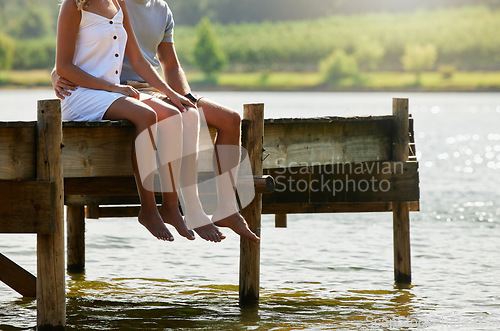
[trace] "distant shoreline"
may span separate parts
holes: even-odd
[[[187,72],[192,90],[219,91],[264,91],[287,92],[427,92],[500,92],[500,72],[456,72],[451,79],[443,79],[438,72],[424,72],[422,76],[420,85],[415,85],[415,75],[407,72],[372,72],[363,74],[363,85],[355,85],[348,81],[342,82],[337,86],[326,86],[321,83],[321,77],[319,73],[311,72],[279,72],[235,73],[220,73],[215,82],[206,80],[201,72]],[[6,71],[0,72],[0,89],[34,89],[51,88],[50,72],[46,70],[33,70],[29,71]]]

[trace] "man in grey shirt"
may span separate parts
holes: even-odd
[[[173,38],[174,24],[173,16],[166,2],[162,0],[125,0],[126,5],[135,34],[142,52],[153,67],[162,69],[165,80],[176,92],[187,97],[197,104],[198,109],[202,109],[207,124],[216,128],[218,133],[215,143],[216,152],[222,146],[240,146],[240,129],[241,119],[238,113],[207,98],[200,98],[193,95],[186,77],[177,57]],[[212,222],[219,227],[228,227],[241,236],[245,237],[257,243],[260,239],[249,229],[247,223],[238,211],[234,194],[234,189],[231,184],[218,181],[217,186],[219,205],[212,218]],[[218,153],[218,163],[221,173],[226,173],[237,165],[240,157],[239,153]],[[54,72],[52,78],[56,95],[60,98],[70,95],[76,87],[70,82],[61,77],[57,77]],[[125,58],[121,76],[122,83],[135,82],[140,91],[142,78],[133,70]],[[171,221],[166,217],[165,222],[174,225],[180,234],[186,236],[186,226],[176,221]],[[164,194],[164,203],[173,206],[177,204],[177,194]],[[204,234],[197,231],[200,236],[206,239]],[[218,176],[220,181],[224,176]]]

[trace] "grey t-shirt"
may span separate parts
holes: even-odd
[[[136,38],[145,57],[156,69],[160,64],[156,56],[158,45],[162,42],[169,42],[173,43],[173,36],[174,22],[172,13],[166,2],[162,0],[147,0],[142,3],[132,0],[125,0],[132,25]],[[123,83],[128,80],[144,81],[132,68],[125,56],[121,77],[121,82]]]

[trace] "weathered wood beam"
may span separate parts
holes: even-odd
[[[240,240],[240,268],[239,291],[239,301],[241,305],[253,304],[259,301],[260,267],[260,243],[251,242],[247,239],[242,237]],[[264,104],[244,104],[243,118],[246,123],[242,131],[242,146],[247,150],[253,174],[259,176],[263,174],[262,152],[263,148],[262,144],[264,132]],[[261,227],[262,195],[256,192],[254,200],[248,206],[243,209],[241,214],[246,220],[251,231],[260,237]]]
[[[271,194],[263,195],[263,204],[282,203],[331,203],[340,202],[415,201],[419,201],[419,191],[418,162],[386,162],[368,162],[344,164],[302,167],[279,169],[269,169],[265,171],[275,179],[275,191]]]
[[[55,234],[37,234],[37,329],[41,330],[59,328],[65,328],[66,322],[65,269],[64,230],[63,180],[62,163],[62,128],[60,104],[59,100],[38,101],[37,140],[37,180],[53,181],[56,194],[53,211],[55,219]]]
[[[13,289],[25,297],[36,297],[36,277],[30,273],[2,254],[0,252],[0,280]]]
[[[324,203],[273,203],[267,204],[263,202],[263,207],[262,214],[281,214],[288,213],[286,214],[309,213],[352,213],[375,212],[393,212],[393,202],[362,202],[358,203],[340,202],[335,202],[326,204]],[[420,209],[418,200],[414,202],[409,202],[410,211],[419,211]]]
[[[0,129],[0,179],[11,180],[33,180],[36,176],[36,122],[1,122]]]
[[[275,214],[275,227],[278,228],[286,228],[287,226],[287,214]]]
[[[394,268],[395,282],[401,284],[411,284],[411,264],[410,241],[410,220],[409,213],[410,209],[407,202],[393,202],[393,209],[394,255]],[[408,99],[393,99],[394,136],[393,141],[393,160],[397,162],[406,162],[409,157],[409,120]]]
[[[85,268],[85,219],[84,206],[67,206],[67,268],[68,272],[77,273],[83,272]]]
[[[55,205],[56,192],[55,191],[55,183],[47,181],[8,181],[0,180],[0,233],[32,233],[49,234],[55,232],[55,215],[52,211]]]
[[[392,138],[392,121],[390,116],[379,117],[329,118],[325,120],[320,119],[307,121],[279,121],[267,122],[265,126],[264,147],[264,169],[283,168],[298,166],[308,166],[318,164],[332,164],[339,163],[390,160],[392,152],[391,148]]]

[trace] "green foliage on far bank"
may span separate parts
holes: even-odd
[[[391,14],[385,13],[344,16],[336,16],[310,21],[303,21],[215,26],[222,49],[226,52],[229,62],[228,71],[254,71],[263,70],[280,71],[317,71],[319,62],[339,48],[348,54],[353,54],[367,42],[377,46],[379,54],[384,54],[370,66],[365,63],[357,63],[366,70],[403,70],[401,59],[408,44],[422,45],[431,44],[435,46],[439,55],[436,61],[436,68],[443,65],[451,65],[460,70],[500,70],[500,10],[493,10],[486,7],[463,7],[465,8]],[[176,45],[182,62],[187,65],[194,43],[195,33],[193,28],[179,25],[176,29]]]
[[[354,80],[350,78],[344,79],[335,86],[330,86],[323,84],[323,75],[318,72],[275,72],[269,71],[246,73],[220,73],[216,83],[207,81],[202,71],[187,72],[187,76],[194,90],[216,89],[221,90],[244,90],[287,91],[293,90],[310,91],[472,91],[500,91],[500,71],[488,72],[477,71],[473,72],[467,72],[457,71],[452,68],[445,68],[444,73],[440,71],[422,72],[420,86],[415,86],[415,73],[407,72],[374,72],[364,73],[361,84],[355,84]],[[51,88],[50,70],[32,70],[28,71],[0,71],[0,87],[40,87]],[[453,72],[449,76],[449,70]]]
[[[205,73],[208,78],[214,78],[214,75],[223,68],[227,61],[225,55],[218,42],[215,32],[209,19],[205,17],[199,24],[197,28],[197,39],[193,53],[193,62]]]
[[[15,44],[13,39],[8,36],[4,34],[0,33],[0,70],[11,69],[14,58]]]

